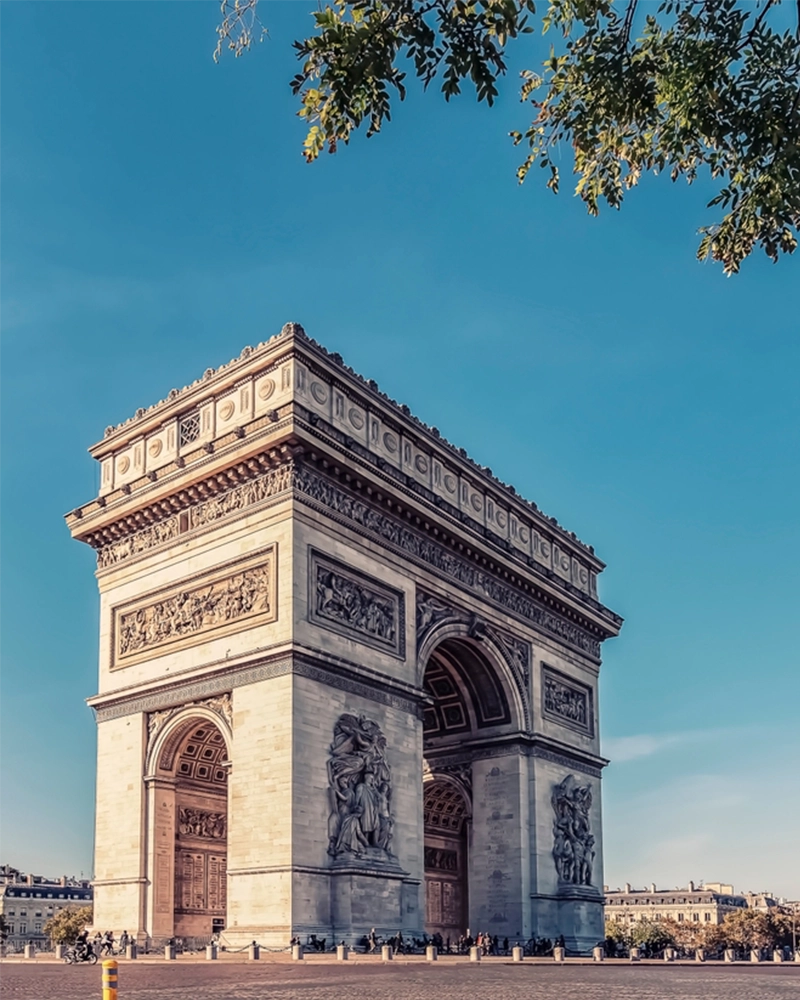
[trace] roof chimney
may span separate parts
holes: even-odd
[[[67,877],[63,874],[60,878],[60,884],[62,887],[66,887],[67,883]]]
[[[655,883],[651,883],[650,888],[650,892],[652,893],[656,893],[657,889],[656,890],[656,885]]]
[[[691,879],[688,884],[688,891],[690,892],[694,892],[695,890],[694,882]]]
[[[629,883],[625,883],[624,889],[625,893],[630,893],[631,891],[631,884]]]
[[[26,877],[26,884],[30,886],[34,885],[34,878],[33,874],[27,874]]]

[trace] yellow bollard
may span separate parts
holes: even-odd
[[[118,994],[118,963],[114,960],[104,960],[102,964],[102,1000],[117,1000]]]

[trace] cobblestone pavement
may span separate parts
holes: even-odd
[[[759,966],[629,965],[605,963],[601,966],[570,964],[563,966],[528,963],[516,966],[499,962],[484,962],[479,966],[443,961],[431,966],[419,963],[385,965],[362,963],[345,966],[310,962],[301,966],[276,963],[242,964],[230,962],[211,964],[180,962],[173,964],[119,963],[119,1000],[288,1000],[340,1000],[351,997],[377,1000],[585,1000],[797,1000],[800,996],[800,969],[790,966]],[[63,965],[4,963],[0,969],[0,997],[16,1000],[101,1000],[101,967],[68,967]]]

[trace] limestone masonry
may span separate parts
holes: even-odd
[[[90,699],[98,721],[95,899],[96,926],[157,941],[176,936],[283,947],[294,935],[355,943],[368,933],[457,937],[469,930],[515,939],[564,936],[568,949],[586,952],[603,937],[602,844],[597,692],[601,642],[618,634],[623,620],[597,601],[597,577],[604,567],[594,551],[467,457],[305,335],[297,324],[287,324],[281,333],[113,429],[90,451],[101,467],[99,496],[66,515],[70,531],[97,551],[101,612],[99,693]]]

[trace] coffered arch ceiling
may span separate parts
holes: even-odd
[[[452,637],[446,639],[435,648],[427,663],[423,683],[424,689],[433,702],[425,708],[424,735],[426,739],[443,738],[508,724],[512,721],[509,703],[500,678],[488,659],[472,640]]]

